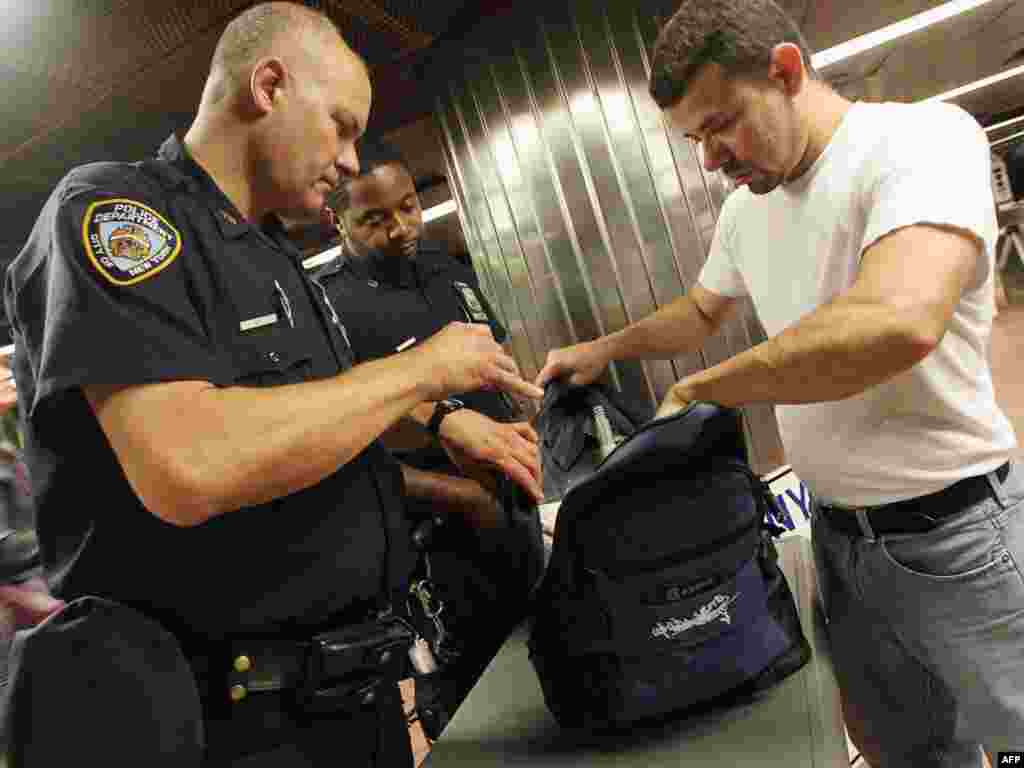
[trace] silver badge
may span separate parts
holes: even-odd
[[[483,307],[483,306],[472,287],[462,282],[454,282],[453,285],[461,298],[461,302],[468,319],[473,322],[489,323],[489,318]]]

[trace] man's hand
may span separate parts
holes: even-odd
[[[599,340],[556,349],[550,350],[545,364],[535,380],[536,386],[543,387],[551,380],[569,375],[568,383],[573,386],[583,386],[589,384],[599,377],[610,361]]]
[[[660,418],[668,416],[681,410],[689,404],[690,400],[688,396],[683,392],[680,384],[676,383],[669,391],[655,414],[655,418]]]
[[[543,397],[543,391],[536,386],[522,379],[516,363],[495,340],[488,325],[453,322],[419,346],[402,354],[419,359],[427,368],[430,391],[427,400],[441,400],[455,393],[475,391],[479,389],[500,390],[536,399]]]
[[[490,470],[497,470],[507,475],[539,503],[544,498],[537,433],[527,422],[500,423],[469,409],[463,409],[447,416],[441,423],[440,436],[442,445],[455,465],[468,477],[474,478],[493,489],[493,484],[489,484],[487,475]]]

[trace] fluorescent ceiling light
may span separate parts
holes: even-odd
[[[991,143],[990,147],[994,148],[1011,142],[1024,136],[1024,131],[1016,133],[999,140]]]
[[[955,0],[913,16],[820,52],[812,56],[812,62],[817,69],[822,69],[838,62],[938,23],[986,4],[993,0]]]
[[[423,222],[427,223],[450,214],[456,211],[457,207],[454,200],[447,201],[423,211]]]
[[[924,100],[925,102],[936,101],[945,101],[986,87],[1003,81],[1024,73],[1024,65],[1022,65],[997,74],[968,84]]]
[[[1007,120],[1003,122],[986,127],[985,131],[990,133],[1001,129],[1024,121],[1024,116],[1021,116]]]

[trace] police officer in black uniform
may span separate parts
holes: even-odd
[[[45,566],[59,598],[99,595],[137,608],[175,633],[192,664],[205,708],[207,765],[284,766],[410,766],[411,754],[396,681],[411,639],[400,613],[412,560],[402,510],[402,473],[376,439],[418,406],[465,389],[487,385],[537,397],[486,329],[458,323],[402,356],[354,367],[340,320],[306,273],[274,214],[318,211],[340,179],[359,171],[352,143],[365,128],[371,98],[366,68],[325,16],[291,3],[267,3],[250,9],[228,25],[218,45],[196,119],[183,141],[168,139],[156,159],[135,164],[103,163],[73,169],[57,187],[7,276],[4,299],[20,354],[15,359]]]
[[[323,264],[315,257],[307,261],[341,313],[358,361],[386,358],[430,339],[451,321],[483,324],[502,343],[508,335],[480,290],[473,269],[455,260],[440,243],[421,241],[422,211],[412,176],[397,150],[384,142],[359,141],[360,176],[342,184],[335,199],[347,241],[346,255]],[[519,526],[475,527],[434,514],[437,524],[426,554],[432,587],[443,608],[441,629],[447,642],[433,643],[442,666],[436,675],[417,677],[417,706],[427,735],[436,737],[516,622],[522,618],[530,588],[543,567],[539,527]],[[474,467],[442,447],[445,434],[461,430],[490,430],[493,441],[507,441],[509,456],[523,455],[518,471],[529,465],[525,457],[536,455],[537,436],[511,399],[499,392],[478,390],[458,394],[436,406],[428,416],[430,429],[443,440],[398,454],[409,486],[419,483],[424,471],[431,475],[426,481],[443,484],[467,472],[474,476]],[[536,502],[543,496],[537,467],[524,484]],[[412,500],[413,518],[430,519],[436,505]]]

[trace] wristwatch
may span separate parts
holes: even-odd
[[[437,403],[433,412],[426,426],[428,432],[436,437],[439,435],[440,426],[443,419],[448,415],[465,407],[463,402],[454,398],[448,398]]]

